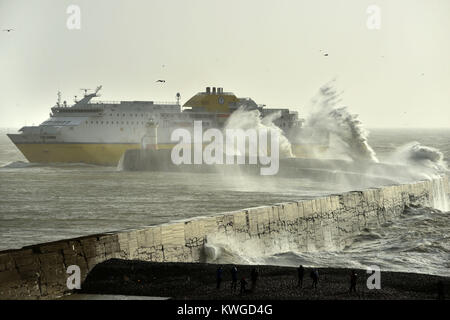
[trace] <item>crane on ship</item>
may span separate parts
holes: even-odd
[[[93,93],[88,94],[88,91],[93,89],[85,88],[80,89],[84,91],[84,96],[82,100],[75,102],[78,104],[87,104],[92,98],[101,96],[97,93],[102,89],[102,85],[101,85],[97,87]]]

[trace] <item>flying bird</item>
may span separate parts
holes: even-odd
[[[328,56],[328,53],[324,53],[324,56]]]
[[[158,80],[155,82],[159,82],[164,83],[167,81],[163,80]]]
[[[5,29],[2,31],[7,32],[8,32],[8,33],[12,31],[14,31],[14,29]]]

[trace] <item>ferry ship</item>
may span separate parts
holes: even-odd
[[[92,98],[99,97],[100,85],[92,94],[85,89],[84,97],[72,105],[68,105],[66,101],[61,103],[61,96],[58,92],[58,102],[51,109],[50,117],[38,126],[27,126],[20,128],[19,133],[7,135],[30,163],[83,163],[112,166],[117,164],[126,150],[145,148],[145,138],[157,123],[157,149],[170,149],[176,144],[170,140],[171,131],[181,127],[192,127],[194,121],[202,120],[203,129],[214,128],[223,128],[230,115],[239,108],[250,110],[258,110],[263,117],[277,111],[279,115],[273,122],[281,129],[291,142],[294,156],[307,157],[327,148],[327,139],[320,139],[319,143],[310,144],[294,141],[302,127],[303,119],[299,118],[297,112],[284,109],[267,108],[263,105],[258,105],[252,98],[239,98],[231,92],[224,92],[223,88],[207,87],[205,91],[195,95],[182,106],[180,104],[180,93],[176,95],[178,101],[169,103],[150,101],[94,102]]]

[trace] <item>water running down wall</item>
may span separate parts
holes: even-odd
[[[435,206],[439,209],[448,210],[448,196],[449,192],[448,177],[435,180],[356,191],[297,202],[290,202],[223,213],[137,229],[94,235],[25,247],[21,249],[0,252],[0,299],[26,298],[31,299],[54,298],[69,292],[66,286],[67,276],[66,271],[68,266],[76,265],[80,266],[82,281],[95,265],[111,258],[136,259],[148,261],[193,262],[206,261],[212,257],[205,244],[213,239],[222,241],[237,242],[242,246],[251,245],[263,250],[285,249],[286,246],[297,251],[322,250],[341,248],[350,243],[353,236],[365,228],[384,223],[401,214],[407,206]]]

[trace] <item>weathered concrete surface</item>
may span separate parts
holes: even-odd
[[[195,218],[166,224],[110,233],[100,234],[25,247],[21,249],[0,252],[0,299],[31,299],[54,298],[62,295],[68,291],[66,284],[68,275],[66,271],[68,266],[77,264],[80,268],[82,281],[95,265],[112,258],[131,259],[159,262],[205,262],[204,245],[208,238],[219,235],[223,238],[238,241],[242,244],[259,242],[262,249],[282,238],[287,240],[287,246],[298,251],[313,250],[326,250],[331,247],[342,247],[349,243],[351,237],[365,228],[385,222],[402,213],[406,206],[416,205],[431,206],[435,203],[434,192],[438,189],[448,196],[448,179],[445,177],[439,180],[427,181],[351,192],[304,201],[284,203],[218,214],[213,216]]]

